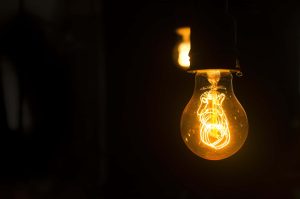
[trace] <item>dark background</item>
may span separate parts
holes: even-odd
[[[195,1],[189,0],[177,2],[169,0],[136,1],[98,0],[2,0],[0,4],[0,51],[1,55],[0,70],[0,198],[24,199],[47,198],[79,199],[94,198],[174,198],[182,199],[207,198],[300,198],[300,134],[299,101],[300,88],[299,53],[300,4],[296,1],[261,1],[257,0],[229,1],[229,10],[236,18],[238,25],[238,45],[243,77],[234,77],[234,92],[247,112],[250,128],[248,138],[240,151],[232,157],[219,161],[207,161],[196,156],[187,148],[181,138],[179,125],[181,113],[192,94],[195,77],[177,68],[173,58],[174,47],[178,41],[175,31],[179,26],[186,25],[190,9],[198,6],[202,8],[209,7],[206,12],[223,12],[225,1]]]

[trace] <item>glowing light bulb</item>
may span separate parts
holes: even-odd
[[[190,66],[190,60],[189,53],[191,48],[190,37],[191,31],[190,27],[183,27],[177,29],[176,32],[182,39],[177,48],[178,53],[178,57],[177,59],[179,66],[185,69],[188,69]]]
[[[208,70],[201,70],[197,71],[195,79],[195,86],[193,95],[183,112],[181,120],[181,134],[184,141],[190,150],[200,157],[210,160],[220,160],[228,157],[234,154],[241,148],[245,141],[248,133],[248,122],[246,114],[243,108],[235,96],[232,87],[232,73],[228,70],[222,70],[210,69]]]

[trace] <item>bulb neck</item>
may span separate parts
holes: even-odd
[[[223,90],[227,92],[229,91],[229,92],[233,91],[232,79],[233,77],[230,70],[199,70],[196,72],[195,79],[195,88],[194,92],[198,92],[200,88],[200,90]]]

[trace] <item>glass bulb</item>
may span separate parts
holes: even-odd
[[[205,70],[197,71],[195,78],[195,86],[192,98],[186,106],[182,114],[181,121],[181,134],[184,141],[188,148],[197,155],[205,159],[212,160],[220,160],[228,157],[234,154],[241,148],[245,141],[248,133],[248,122],[246,114],[243,108],[237,99],[233,91],[232,84],[232,73],[228,70]]]

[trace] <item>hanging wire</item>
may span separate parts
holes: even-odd
[[[19,14],[22,14],[26,11],[25,10],[24,0],[19,0],[18,3],[18,10]]]
[[[229,15],[229,1],[227,0],[225,0],[225,13],[228,13]]]
[[[237,21],[233,14],[230,13],[229,6],[229,0],[225,0],[225,13],[232,17],[233,22],[233,26],[234,32],[233,31],[234,37],[234,45],[237,50],[238,43],[237,28]],[[238,58],[236,58],[236,63],[235,67],[240,70],[241,66],[240,68],[240,63]],[[238,77],[244,76],[242,75],[244,74],[240,71],[236,72],[236,74]]]

